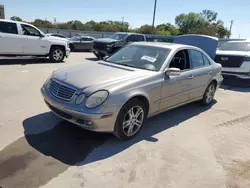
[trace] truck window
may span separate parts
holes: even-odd
[[[18,34],[17,26],[16,23],[2,22],[0,22],[0,32],[5,33],[14,34]]]
[[[40,36],[40,32],[36,29],[35,28],[28,25],[22,24],[21,24],[23,35],[34,36]]]
[[[127,41],[129,42],[133,42],[144,41],[144,36],[140,35],[131,35],[127,37]]]

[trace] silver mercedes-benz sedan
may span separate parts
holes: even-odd
[[[194,42],[197,39],[187,40],[184,37],[183,43],[191,44],[194,46],[188,45],[171,43],[144,42],[140,42],[127,45],[116,53],[102,61],[90,62],[56,71],[51,75],[44,84],[41,89],[45,102],[48,106],[55,114],[64,119],[78,125],[83,128],[90,130],[102,132],[111,132],[120,139],[125,140],[134,137],[140,130],[146,118],[151,117],[167,110],[195,101],[200,101],[202,105],[207,105],[211,104],[216,90],[223,80],[221,73],[222,68],[220,64],[215,63],[212,59],[215,55],[217,43],[208,48],[207,46],[202,49],[202,45],[206,42],[207,38],[204,43],[200,42],[206,36],[200,36],[199,42]],[[190,39],[191,36],[185,36]],[[179,39],[179,43],[183,41]]]

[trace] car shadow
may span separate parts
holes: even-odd
[[[93,61],[98,61],[98,58],[94,57],[89,57],[91,58],[85,58],[86,60]]]
[[[91,132],[78,127],[75,125],[65,121],[61,121],[48,131],[47,123],[52,119],[51,112],[40,114],[29,118],[23,121],[23,125],[25,132],[25,137],[29,145],[44,155],[52,157],[60,161],[65,164],[79,166],[109,158],[125,150],[131,146],[141,141],[145,140],[151,142],[156,142],[159,140],[153,136],[159,133],[175,126],[181,126],[182,123],[189,119],[210,109],[216,102],[215,100],[212,105],[207,107],[203,107],[196,103],[192,103],[161,114],[151,118],[146,121],[144,126],[139,134],[133,139],[126,141],[120,141],[111,134]],[[33,130],[40,126],[47,127],[45,131],[38,130],[37,132]],[[105,144],[106,140],[110,141]],[[93,152],[92,151],[97,148],[99,148]]]
[[[224,84],[220,86],[220,89],[233,91],[240,92],[250,92],[250,87],[245,87],[247,86],[243,87],[239,87],[227,85],[225,85]]]
[[[3,65],[19,65],[36,64],[43,64],[54,63],[56,62],[52,62],[47,58],[1,58],[0,61],[0,66]],[[58,62],[60,63],[64,63],[64,61],[62,62]]]

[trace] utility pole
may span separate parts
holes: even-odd
[[[56,25],[56,17],[54,17],[54,25]]]
[[[154,34],[154,30],[155,20],[156,8],[157,4],[157,0],[155,0],[154,7],[153,17],[152,28],[152,34]]]
[[[124,25],[124,17],[122,17],[122,25]]]
[[[230,23],[230,28],[228,36],[228,40],[230,38],[233,24],[233,20],[231,20]]]

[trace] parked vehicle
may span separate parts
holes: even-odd
[[[133,42],[146,41],[146,36],[142,34],[132,33],[118,32],[110,36],[110,38],[102,38],[94,40],[93,48],[93,52],[98,59],[103,59],[103,57],[108,56],[114,53],[118,50],[123,47],[127,44]]]
[[[231,41],[224,44],[217,50],[215,60],[216,62],[221,64],[223,68],[222,69],[222,73],[225,78],[230,79],[236,79],[235,81],[238,81],[238,84],[249,85],[250,85],[250,41],[246,40],[247,41]],[[230,80],[232,84],[234,80]]]
[[[70,39],[70,47],[71,51],[88,51],[92,50],[93,46],[93,42],[95,39],[95,38],[88,36],[75,36]]]
[[[56,115],[81,127],[89,130],[103,132],[111,132],[119,138],[123,140],[129,139],[135,136],[141,128],[146,118],[151,117],[167,110],[195,101],[199,101],[204,105],[208,105],[212,103],[215,92],[219,86],[223,79],[221,75],[221,65],[214,62],[210,56],[201,49],[207,49],[204,37],[199,37],[199,41],[204,41],[197,43],[198,47],[179,44],[148,42],[138,42],[130,44],[126,46],[105,60],[86,63],[69,68],[56,71],[52,74],[44,84],[41,89],[42,94],[47,105]],[[215,41],[214,46],[210,45],[208,53],[214,57],[217,45]],[[189,37],[184,35],[183,39]]]
[[[34,26],[28,23],[15,21],[7,20],[0,19],[0,56],[29,56],[48,57],[54,62],[60,62],[64,60],[64,58],[69,56],[70,52],[69,46],[69,42],[65,39],[51,36],[47,36],[40,30]]]

